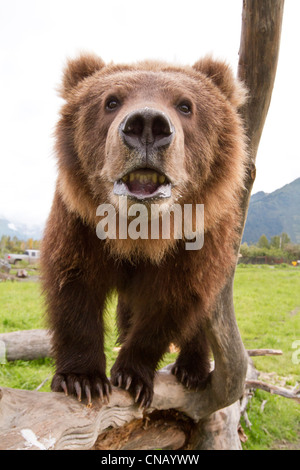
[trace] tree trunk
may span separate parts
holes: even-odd
[[[284,6],[284,0],[243,0],[242,27],[239,56],[238,75],[241,80],[245,83],[249,91],[249,99],[243,110],[243,116],[249,139],[250,166],[255,163],[256,155],[271,100],[272,93],[276,74],[278,59]],[[251,181],[255,179],[252,176],[249,183],[252,188]]]

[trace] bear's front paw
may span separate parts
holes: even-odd
[[[111,384],[105,375],[97,373],[87,375],[81,374],[64,374],[56,373],[52,380],[51,387],[52,391],[59,392],[63,392],[67,395],[75,395],[80,402],[82,398],[86,398],[89,406],[91,406],[92,401],[92,397],[99,397],[104,402],[109,403],[109,396],[112,391]]]
[[[175,363],[175,364],[171,371],[176,377],[186,388],[195,390],[196,391],[203,390],[206,386],[208,382],[209,378],[209,370],[198,370],[195,366],[191,366]]]
[[[139,404],[139,408],[149,408],[153,398],[153,373],[146,369],[140,369],[138,374],[133,368],[129,367],[123,368],[115,364],[111,371],[111,383],[116,386],[124,389],[129,391],[134,398],[135,402]]]

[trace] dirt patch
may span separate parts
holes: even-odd
[[[298,314],[299,312],[300,314],[300,306],[297,306],[295,309],[290,312],[290,316],[294,316]]]
[[[276,441],[273,446],[271,450],[300,450],[300,431],[299,431],[297,440],[294,442],[289,442],[285,440]]]

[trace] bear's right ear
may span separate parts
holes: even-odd
[[[65,68],[63,76],[62,84],[59,90],[62,97],[66,99],[71,91],[77,86],[79,82],[90,76],[104,67],[105,65],[104,61],[100,58],[94,55],[90,54],[82,54],[76,59],[69,59]]]
[[[224,95],[234,106],[238,108],[242,106],[246,102],[247,98],[247,92],[245,87],[239,80],[234,77],[231,67],[223,61],[214,60],[211,56],[207,56],[202,59],[196,62],[193,66],[195,70],[202,73],[208,77],[221,91]]]

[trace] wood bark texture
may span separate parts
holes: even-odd
[[[166,449],[222,448],[241,449],[237,432],[240,415],[240,406],[239,401],[227,408],[211,415],[201,422],[201,427],[197,424],[201,415],[201,406],[197,408],[193,404],[201,399],[201,392],[191,392],[184,388],[166,368],[158,372],[155,382],[153,404],[147,415],[137,407],[129,393],[114,387],[109,404],[104,404],[98,399],[93,400],[93,407],[88,407],[85,402],[79,402],[73,397],[67,397],[60,393],[46,392],[46,393],[6,388],[0,389],[0,450],[23,450],[27,449],[38,450],[87,450],[94,449],[127,450],[131,449],[148,450],[157,448]]]
[[[189,392],[180,384],[170,372],[170,366],[158,372],[155,381],[153,406],[145,415],[134,403],[132,398],[128,392],[114,388],[110,402],[105,404],[98,399],[94,400],[92,407],[87,406],[86,402],[80,403],[73,397],[67,397],[60,393],[44,393],[6,388],[0,389],[0,450],[92,450],[152,450],[158,448],[164,450],[237,450],[241,449],[240,437],[244,436],[240,423],[241,414],[249,422],[246,411],[247,404],[252,395],[252,389],[260,388],[270,393],[274,393],[300,402],[300,390],[292,390],[267,384],[258,380],[258,375],[249,356],[244,392],[242,397],[231,405],[200,420],[196,410],[189,404],[192,396],[194,401],[201,392]]]
[[[0,341],[4,346],[3,350],[5,354],[5,360],[9,361],[22,360],[32,360],[47,357],[51,357],[51,337],[47,330],[39,329],[34,330],[28,330],[5,333],[0,334]]]

